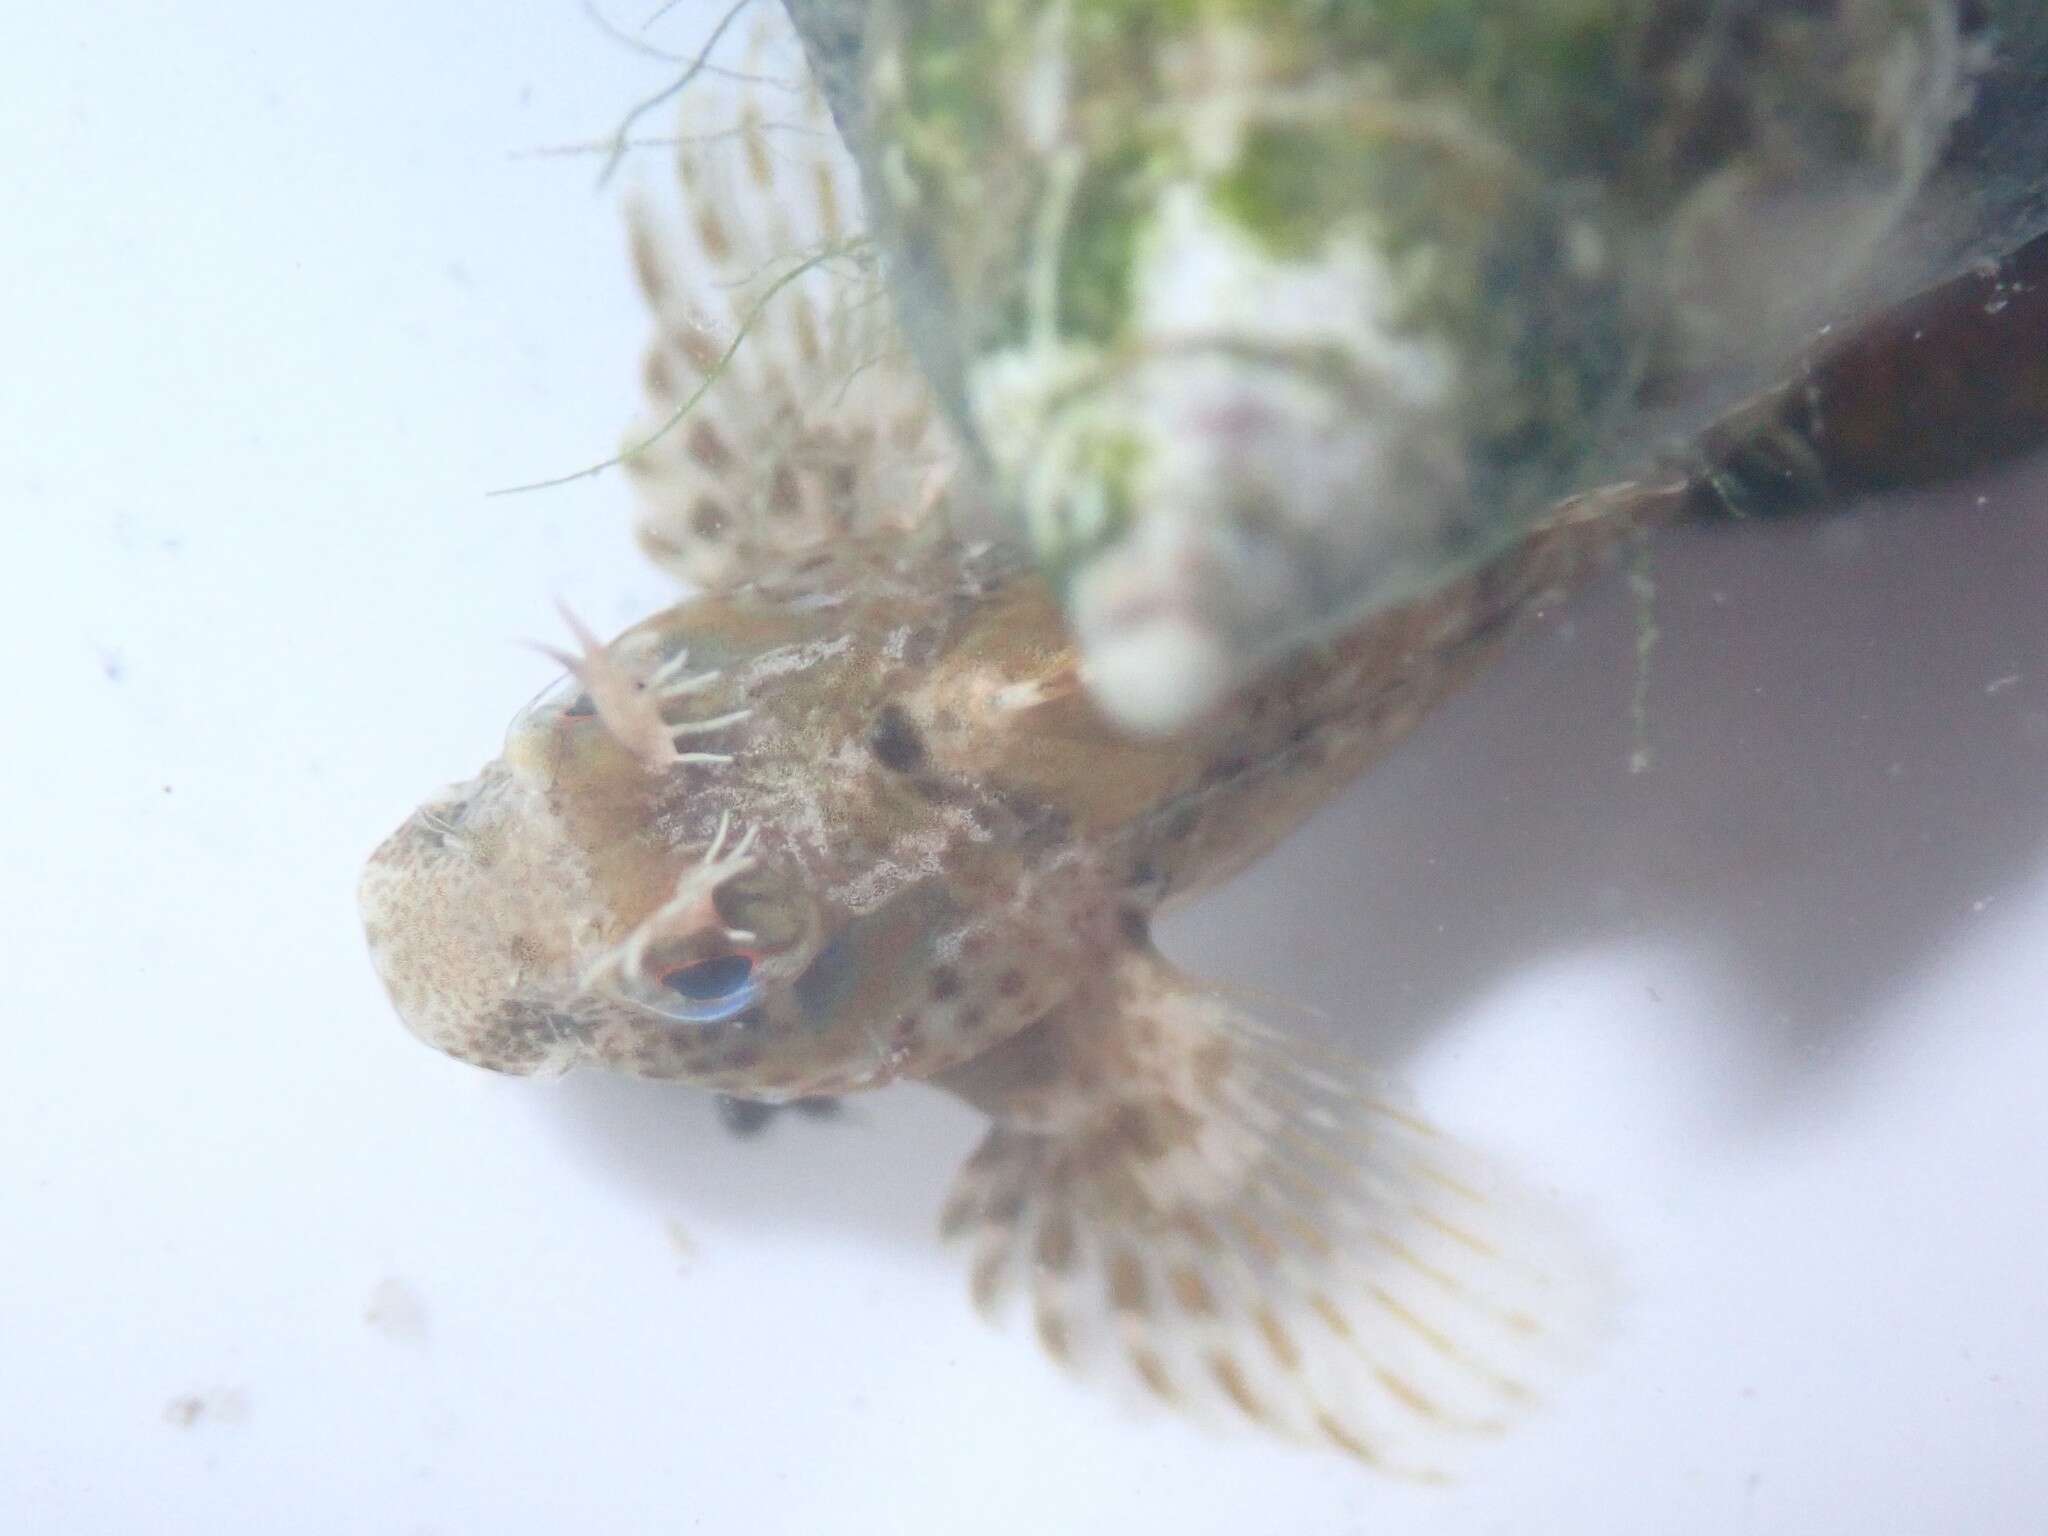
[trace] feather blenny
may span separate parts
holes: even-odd
[[[1091,698],[1058,595],[1022,551],[957,535],[971,487],[846,221],[858,198],[829,130],[795,155],[749,101],[737,135],[683,136],[681,248],[642,207],[632,213],[633,260],[658,323],[645,374],[650,416],[631,434],[643,547],[705,591],[602,644],[571,619],[570,677],[520,713],[497,760],[408,819],[369,859],[360,896],[372,958],[404,1023],[435,1048],[495,1071],[546,1075],[586,1066],[690,1083],[755,1102],[799,1104],[917,1078],[959,1095],[994,1122],[946,1201],[941,1230],[969,1250],[972,1295],[990,1309],[1021,1295],[1051,1356],[1199,1415],[1251,1422],[1403,1475],[1435,1476],[1469,1443],[1517,1419],[1581,1352],[1599,1314],[1600,1277],[1566,1221],[1415,1113],[1370,1069],[1278,1033],[1162,957],[1148,937],[1154,912],[1219,884],[1271,847],[1495,657],[1518,619],[1592,573],[1617,544],[1709,505],[1683,488],[1622,487],[1555,507],[1483,558],[1286,656],[1175,732],[1133,739]]]

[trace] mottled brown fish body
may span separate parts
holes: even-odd
[[[1843,496],[1913,488],[1954,478],[2035,450],[2048,442],[2048,235],[1929,291],[1817,352],[1796,378],[1733,414],[1704,438],[1700,455],[1738,510],[1767,512]]]

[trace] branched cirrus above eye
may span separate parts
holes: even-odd
[[[716,1024],[732,1018],[757,1002],[761,990],[754,978],[752,957],[735,952],[702,959],[667,969],[659,977],[661,991],[656,1010],[680,1022]]]

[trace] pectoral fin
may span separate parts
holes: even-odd
[[[1132,1383],[1153,1397],[1200,1416],[1253,1422],[1294,1439],[1323,1443],[1397,1474],[1438,1478],[1456,1461],[1457,1441],[1506,1428],[1582,1353],[1599,1312],[1597,1270],[1564,1221],[1400,1105],[1366,1070],[1263,1027],[1236,1004],[1190,983],[1150,951],[1134,952],[1096,997],[1067,1006],[944,1081],[997,1119],[959,1179],[942,1218],[946,1234],[971,1246],[973,1296],[986,1311],[1027,1294],[1040,1342],[1063,1366]]]

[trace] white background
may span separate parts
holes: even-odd
[[[1317,1004],[1359,1051],[1408,1061],[1433,1116],[1508,1155],[1586,1214],[1626,1275],[1627,1303],[1594,1369],[1448,1493],[1388,1485],[1335,1458],[1128,1416],[975,1320],[931,1220],[975,1117],[914,1086],[735,1144],[696,1095],[633,1082],[498,1080],[435,1057],[399,1029],[362,956],[351,891],[361,857],[429,789],[473,771],[550,668],[514,641],[553,631],[552,598],[619,626],[664,600],[623,537],[628,491],[616,477],[508,501],[482,492],[601,457],[629,414],[641,323],[594,163],[513,153],[600,134],[668,71],[607,41],[569,2],[20,6],[0,27],[0,630],[10,677],[0,744],[0,1030],[0,1522],[17,1531],[1450,1532],[2015,1532],[2048,1529],[2048,1029],[2048,465],[1814,526],[1668,541],[1649,709],[1657,771],[1629,777],[1633,626],[1618,578],[1586,596],[1269,863],[1165,937],[1211,973]],[[705,21],[685,8],[656,35],[689,48]]]

